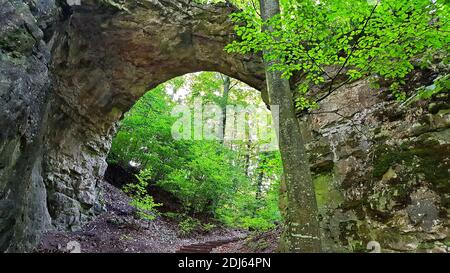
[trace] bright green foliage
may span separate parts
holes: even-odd
[[[215,103],[220,105],[222,96],[221,91],[223,82],[220,74],[212,72],[203,72],[194,76],[194,77],[190,83],[190,91],[189,95],[186,99],[188,104],[193,104],[194,100],[200,98],[204,104],[209,103]]]
[[[180,220],[178,224],[178,232],[180,236],[185,237],[189,236],[195,233],[207,233],[213,230],[216,226],[215,224],[209,223],[203,223],[199,220],[190,216],[182,215]]]
[[[197,219],[190,217],[185,217],[185,219],[179,222],[178,226],[179,230],[179,234],[182,236],[186,236],[190,235],[196,231],[201,228],[201,222]]]
[[[156,206],[147,191],[149,186],[157,185],[170,192],[181,201],[186,215],[207,215],[230,226],[257,229],[266,229],[273,226],[275,222],[280,220],[277,201],[278,189],[278,182],[281,171],[279,155],[275,153],[263,164],[259,162],[261,155],[254,146],[250,146],[244,141],[226,145],[217,141],[195,140],[174,140],[171,134],[172,126],[177,119],[170,115],[175,104],[166,91],[174,97],[181,96],[177,100],[189,105],[193,103],[195,98],[201,98],[204,103],[221,103],[223,78],[219,73],[204,72],[175,79],[150,91],[140,99],[121,121],[119,131],[114,139],[108,161],[127,167],[132,163],[141,169],[137,184],[126,185],[125,189],[133,198],[133,205],[137,208],[140,215],[145,218],[152,215]],[[256,91],[244,86],[233,79],[228,104],[237,104],[256,103],[260,100]],[[206,232],[214,227],[207,224],[195,225],[192,219],[176,216],[181,235],[187,235],[193,232]],[[246,176],[246,161],[260,166]],[[257,195],[257,180],[259,173],[263,173],[263,186]],[[190,90],[189,94],[180,95],[184,90]]]
[[[217,214],[220,215],[220,219],[225,223],[231,226],[240,227],[257,230],[267,230],[274,227],[276,223],[280,221],[281,217],[278,206],[279,183],[272,183],[269,190],[262,199],[256,199],[254,191],[245,192],[243,191],[239,192],[231,199],[217,210]]]
[[[299,71],[304,79],[299,87],[300,97],[304,97],[313,84],[321,87],[322,94],[310,100],[303,98],[298,101],[298,108],[311,108],[319,100],[344,84],[362,77],[382,78],[393,83],[393,91],[400,92],[399,87],[404,84],[403,80],[411,71],[431,54],[439,50],[448,52],[450,43],[449,7],[445,0],[437,0],[435,4],[428,0],[384,0],[380,1],[354,0],[302,0],[283,0],[282,5],[282,15],[269,20],[264,27],[261,20],[250,8],[241,13],[233,14],[232,18],[237,25],[235,30],[240,39],[225,47],[227,51],[243,53],[267,51],[267,60],[280,59],[280,63],[271,68],[282,71],[287,78]],[[260,31],[269,26],[273,28],[273,32]],[[403,98],[404,94],[398,94],[397,98]]]
[[[278,206],[278,200],[280,184],[280,176],[282,172],[281,159],[278,151],[275,152],[260,154],[260,158],[265,156],[266,160],[259,160],[264,163],[259,165],[253,179],[253,183],[247,185],[234,195],[232,199],[228,199],[227,202],[218,209],[218,213],[223,221],[231,226],[238,226],[251,229],[266,230],[274,227],[276,222],[280,221],[281,217]],[[259,196],[258,189],[258,185],[255,185],[261,172],[271,183],[267,185],[268,189],[262,191],[261,196]]]
[[[216,225],[211,223],[205,223],[203,224],[202,225],[202,230],[207,233],[211,231],[215,228],[216,228]]]
[[[185,219],[181,221],[178,225],[179,229],[179,232],[181,236],[186,236],[191,234],[201,226],[201,222],[197,219],[190,217],[186,217]]]
[[[147,194],[148,182],[146,178],[151,176],[151,169],[145,169],[137,177],[139,182],[132,184],[128,184],[122,189],[125,193],[129,194],[132,199],[130,205],[137,209],[137,215],[141,218],[149,220],[153,220],[158,213],[156,208],[163,205],[154,202],[153,197]]]
[[[168,218],[178,223],[178,231],[179,235],[184,237],[192,235],[195,233],[208,233],[218,226],[213,223],[207,222],[203,222],[203,223],[199,220],[195,218],[191,217],[187,215],[173,212],[166,212],[162,214]]]
[[[173,104],[165,93],[164,86],[159,86],[150,92],[144,95],[126,115],[126,116],[121,122],[119,131],[114,139],[108,161],[118,163],[126,167],[131,162],[139,163],[142,170],[151,167],[152,171],[151,177],[145,177],[153,182],[163,178],[174,169],[184,163],[180,159],[185,152],[186,147],[185,143],[180,142],[176,142],[172,139],[171,128],[175,118],[170,115]]]
[[[447,93],[450,89],[450,75],[447,74],[447,75],[437,78],[434,83],[430,86],[420,88],[416,96],[412,97],[414,99],[428,99],[430,98],[434,95],[441,92],[442,91],[447,91]]]
[[[231,165],[233,157],[231,152],[217,142],[207,141],[203,141],[192,144],[187,151],[186,164],[170,173],[165,179],[158,182],[159,185],[173,193],[179,198],[190,212],[195,213],[200,213],[200,212],[213,214],[215,209],[220,206],[223,201],[231,198],[235,191],[245,182],[245,178],[239,168]]]
[[[190,79],[185,81],[184,84],[189,86],[190,92],[185,100],[187,104],[193,104],[195,99],[201,99],[204,104],[210,103],[214,103],[218,105],[222,105],[223,101],[222,102],[223,75],[215,72],[202,72],[194,75]],[[249,104],[253,104],[258,105],[261,101],[260,95],[257,91],[234,79],[231,79],[231,88],[229,97],[226,103],[228,105],[238,105],[245,106]]]

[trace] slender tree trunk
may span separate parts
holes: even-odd
[[[321,246],[317,204],[304,141],[300,131],[300,127],[296,117],[292,94],[288,80],[281,77],[281,72],[268,70],[277,60],[266,62],[266,77],[272,113],[275,124],[279,125],[278,139],[283,165],[286,182],[287,196],[287,211],[286,228],[283,236],[283,240],[286,247],[284,251],[293,252],[321,252]],[[260,0],[261,14],[263,20],[267,20],[280,13],[279,0]],[[266,30],[272,31],[270,27]]]
[[[245,164],[245,174],[248,178],[250,175],[251,157],[251,148],[252,142],[250,138],[250,136],[246,144]]]
[[[223,145],[224,141],[226,132],[227,116],[227,107],[230,89],[231,81],[230,77],[223,75],[223,92],[221,104],[222,112],[222,129],[221,142]]]
[[[263,152],[262,154],[262,157],[260,161],[259,166],[258,174],[256,188],[256,199],[259,200],[260,200],[262,196],[264,173],[265,169],[264,165],[266,164],[266,156]]]

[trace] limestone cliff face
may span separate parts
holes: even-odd
[[[306,130],[304,135],[308,135],[310,155],[321,214],[325,248],[329,251],[344,251],[365,250],[368,242],[377,241],[380,245],[382,251],[445,251],[448,246],[450,231],[449,213],[450,205],[450,110],[449,92],[443,93],[435,102],[431,101],[404,107],[392,100],[387,99],[383,90],[370,88],[368,83],[363,81],[355,83],[339,90],[322,103],[321,108],[309,117],[310,131]]]
[[[204,70],[218,71],[243,81],[264,92],[264,72],[259,56],[237,56],[226,54],[222,48],[234,38],[228,15],[234,9],[224,5],[196,5],[187,0],[142,0],[124,1],[102,0],[61,1],[49,0],[0,0],[0,251],[26,251],[36,243],[42,231],[49,228],[76,229],[102,209],[96,183],[102,179],[106,168],[105,158],[109,150],[116,123],[141,95],[157,85],[179,75]],[[340,90],[323,102],[321,112],[311,115],[310,152],[322,214],[322,222],[327,249],[331,251],[359,249],[370,240],[378,240],[386,249],[409,250],[434,240],[443,241],[448,234],[449,182],[449,113],[444,106],[401,108],[396,103],[375,95],[364,82]]]
[[[51,82],[48,66],[51,59],[46,35],[52,32],[50,28],[54,20],[58,18],[58,10],[53,0],[43,1],[18,1],[0,0],[0,7],[0,251],[24,251],[37,242],[37,233],[50,225],[50,218],[47,211],[46,200],[46,191],[43,180],[41,163],[43,151],[42,138],[42,128],[45,123],[45,112],[48,98],[51,88]]]

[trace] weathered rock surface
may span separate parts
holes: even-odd
[[[384,98],[380,90],[371,89],[366,82],[357,82],[352,85],[342,88],[323,102],[320,109],[310,117],[312,133],[309,137],[309,147],[321,214],[326,251],[364,251],[369,240],[379,242],[383,251],[426,251],[449,243],[450,227],[449,219],[450,207],[450,114],[449,92],[444,93],[437,99],[441,106],[437,111],[431,110],[436,103],[430,102],[403,107],[397,102]]]
[[[37,242],[39,232],[47,228],[50,224],[50,218],[47,211],[46,200],[46,191],[43,181],[41,164],[43,151],[42,138],[42,128],[45,123],[45,112],[47,105],[47,99],[51,89],[51,81],[47,66],[51,60],[49,49],[46,43],[46,35],[49,27],[57,17],[58,11],[53,0],[39,1],[23,1],[1,0],[0,5],[0,251],[24,251]]]

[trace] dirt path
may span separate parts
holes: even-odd
[[[151,221],[146,221],[135,217],[134,208],[129,205],[129,199],[123,192],[106,182],[102,182],[101,185],[103,196],[103,200],[107,210],[95,219],[76,231],[69,232],[65,231],[50,231],[45,234],[35,252],[53,253],[64,252],[71,252],[70,250],[74,244],[79,246],[81,252],[86,253],[172,253],[178,251],[192,250],[197,246],[203,246],[204,250],[208,249],[211,244],[213,247],[222,245],[227,241],[233,240],[236,238],[241,238],[246,235],[243,231],[222,228],[218,228],[207,234],[199,234],[193,237],[185,238],[178,236],[178,229],[177,224],[160,216]]]
[[[176,253],[211,253],[214,249],[224,245],[238,241],[242,239],[242,238],[237,237],[235,238],[227,239],[223,240],[219,240],[201,243],[194,244],[183,246],[176,251]]]

